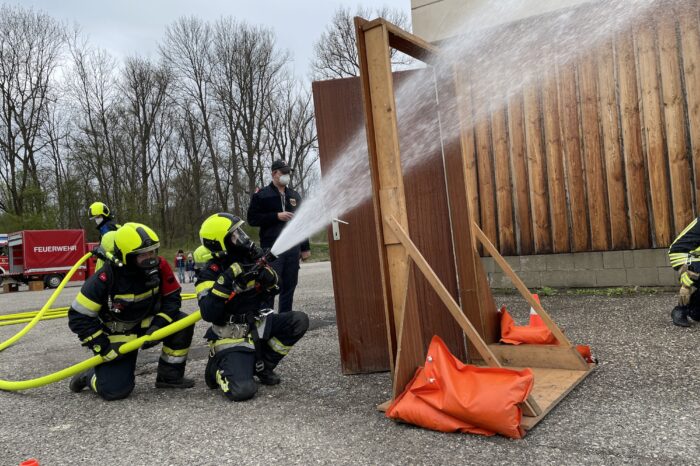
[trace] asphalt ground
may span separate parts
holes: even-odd
[[[599,367],[522,440],[459,434],[443,434],[392,422],[374,408],[390,396],[389,374],[346,376],[341,375],[330,268],[328,263],[303,264],[294,307],[311,315],[312,328],[277,369],[284,381],[276,387],[261,386],[254,400],[233,404],[204,384],[202,377],[205,364],[204,323],[198,323],[187,372],[198,381],[195,388],[182,391],[156,390],[153,385],[159,348],[143,351],[138,360],[136,389],[129,399],[106,403],[91,393],[71,394],[66,381],[18,393],[0,392],[0,465],[14,465],[33,456],[43,465],[93,464],[112,465],[329,464],[697,464],[700,460],[700,323],[687,330],[670,325],[669,313],[675,299],[672,294],[623,296],[543,296],[542,303],[574,342],[591,344],[600,362]],[[0,354],[0,379],[21,380],[53,372],[90,356],[69,331],[65,319],[42,322],[20,342]],[[22,292],[0,295],[0,314],[39,309],[51,292]],[[524,317],[529,307],[515,295],[497,295],[497,303],[506,303],[514,314]],[[67,288],[55,306],[69,305],[78,288]],[[0,342],[13,335],[21,326],[0,327]],[[185,311],[195,310],[195,300],[184,303]],[[184,291],[193,292],[192,284],[185,284]]]

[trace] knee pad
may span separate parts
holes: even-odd
[[[227,380],[227,384],[223,385],[220,384],[222,390],[228,399],[239,402],[241,401],[245,401],[254,397],[257,391],[258,387],[254,380],[239,381]],[[224,376],[217,375],[217,381]],[[220,375],[220,371],[216,373]],[[225,386],[226,390],[223,390]]]
[[[302,312],[295,312],[295,316],[293,320],[293,326],[295,334],[301,337],[305,334],[309,327],[309,319],[308,315]]]

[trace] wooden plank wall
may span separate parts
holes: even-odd
[[[476,108],[491,108],[489,117],[465,116],[466,121],[475,120],[462,136],[469,154],[472,216],[503,255],[515,255],[656,248],[668,247],[675,237],[698,213],[700,198],[700,2],[696,0],[671,0],[627,29],[614,35],[568,63],[555,63],[551,51],[544,55],[552,62],[551,71],[538,76],[537,82],[514,96],[492,96],[504,105],[485,104],[473,89],[470,76],[479,74],[478,67],[469,67],[462,77],[462,94]]]

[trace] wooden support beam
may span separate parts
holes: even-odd
[[[356,17],[355,21],[361,21],[361,27],[363,31],[367,31],[380,25],[385,28],[388,34],[389,43],[390,47],[400,51],[414,58],[429,64],[434,64],[438,61],[439,55],[439,48],[433,45],[421,38],[405,31],[381,17],[371,21],[366,21],[361,18]]]
[[[497,263],[510,279],[523,297],[535,310],[542,320],[558,341],[561,347],[568,348],[572,348],[572,344],[540,304],[532,296],[529,290],[522,281],[515,273],[507,262],[499,253],[480,228],[474,224],[473,227],[477,237],[493,257]],[[576,355],[579,361],[579,366],[581,370],[588,370],[588,365],[580,355]]]
[[[384,217],[384,222],[404,246],[408,254],[426,278],[436,292],[438,296],[452,315],[486,363],[491,367],[502,367],[500,362],[487,345],[445,287],[402,227],[393,217]],[[528,416],[538,416],[542,410],[533,398],[529,397],[522,405],[523,413]]]
[[[513,367],[533,367],[577,370],[581,370],[580,355],[574,347],[568,348],[557,345],[536,345],[526,344],[518,345],[496,344],[488,345],[494,354],[504,366]]]
[[[466,317],[458,305],[412,241],[397,220],[390,216],[384,216],[384,224],[389,228],[404,247],[410,257],[416,264],[438,295],[438,296],[445,305],[486,363],[491,367],[503,367],[476,330],[470,321]]]

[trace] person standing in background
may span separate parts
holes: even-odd
[[[195,274],[195,264],[193,256],[191,252],[187,254],[186,266],[186,270],[188,277],[187,276],[189,284],[194,282]]]
[[[185,265],[186,259],[183,250],[179,249],[175,257],[174,264],[178,272],[178,276],[180,283],[185,283]]]
[[[251,226],[260,227],[260,246],[266,249],[271,248],[285,226],[293,217],[301,202],[301,196],[294,190],[288,187],[292,170],[284,160],[277,160],[272,163],[271,169],[272,182],[252,195],[247,214],[248,222]],[[307,238],[301,243],[280,254],[272,264],[280,280],[279,312],[284,313],[292,310],[294,292],[298,282],[298,273],[300,266],[300,260],[307,260],[311,254],[309,242]],[[274,296],[268,304],[271,308],[274,303]]]

